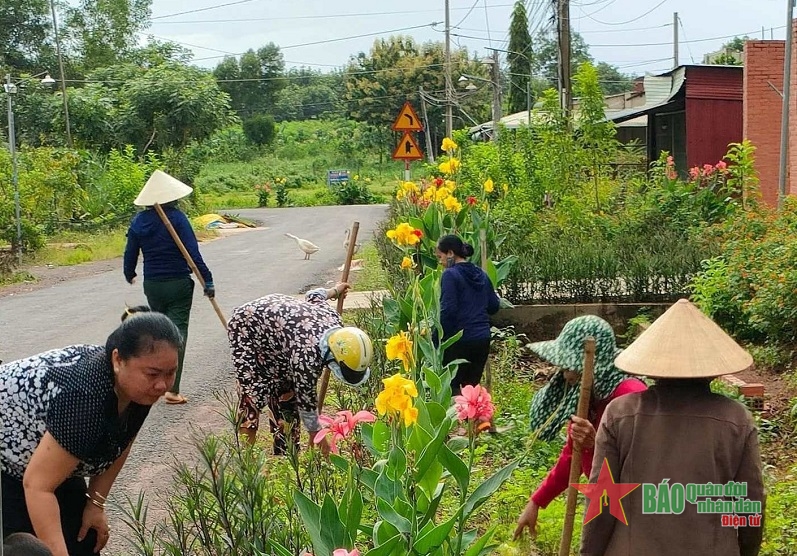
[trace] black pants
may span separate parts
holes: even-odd
[[[152,310],[166,315],[178,328],[183,338],[183,344],[178,355],[178,368],[174,384],[169,391],[176,394],[180,392],[180,384],[182,375],[191,309],[195,282],[189,277],[164,280],[144,279],[143,289],[149,305]]]
[[[60,508],[61,524],[69,556],[95,556],[94,548],[97,540],[95,529],[90,529],[82,543],[76,540],[82,524],[82,517],[87,500],[86,496],[87,488],[85,480],[81,478],[69,478],[54,491]],[[22,481],[2,472],[2,508],[3,526],[2,537],[18,532],[22,532],[34,534],[27,508]]]
[[[444,352],[443,361],[444,365],[449,363],[457,359],[465,359],[468,363],[460,363],[458,370],[451,383],[452,395],[459,395],[461,390],[462,386],[469,385],[475,386],[479,384],[489,355],[490,347],[490,339],[467,341],[458,341],[451,346]]]

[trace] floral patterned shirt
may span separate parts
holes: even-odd
[[[325,366],[319,347],[320,340],[328,330],[343,326],[340,315],[326,303],[326,291],[322,289],[308,291],[304,300],[281,294],[272,294],[250,302],[235,309],[228,325],[228,330],[233,362],[241,390],[261,409],[266,406],[270,397],[278,397],[289,392],[295,392],[299,413],[305,427],[312,432],[319,429],[317,410],[317,383]]]

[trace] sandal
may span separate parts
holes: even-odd
[[[181,395],[170,392],[167,392],[164,397],[166,404],[176,405],[183,404],[187,403],[188,399]]]

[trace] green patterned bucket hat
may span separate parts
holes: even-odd
[[[580,374],[583,370],[584,354],[584,342],[588,336],[595,337],[596,347],[593,389],[593,398],[600,400],[607,398],[615,389],[620,382],[630,377],[615,367],[614,360],[623,351],[617,347],[614,332],[608,322],[596,316],[588,315],[575,318],[568,321],[556,339],[529,344],[528,348],[549,363],[562,369],[576,372]],[[539,438],[548,441],[553,440],[562,427],[576,411],[579,397],[580,384],[569,386],[565,380],[562,372],[557,372],[546,385],[536,393],[531,403],[530,416],[531,429],[535,432],[539,430]]]

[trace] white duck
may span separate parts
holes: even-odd
[[[350,241],[350,229],[347,228],[345,232],[345,238],[343,244],[344,249],[348,252]],[[356,242],[354,248],[353,254],[357,254],[362,245],[360,242]]]
[[[305,253],[305,260],[309,260],[311,255],[317,252],[320,248],[313,243],[307,240],[298,237],[289,233],[285,233],[285,236],[295,240],[301,250]]]

